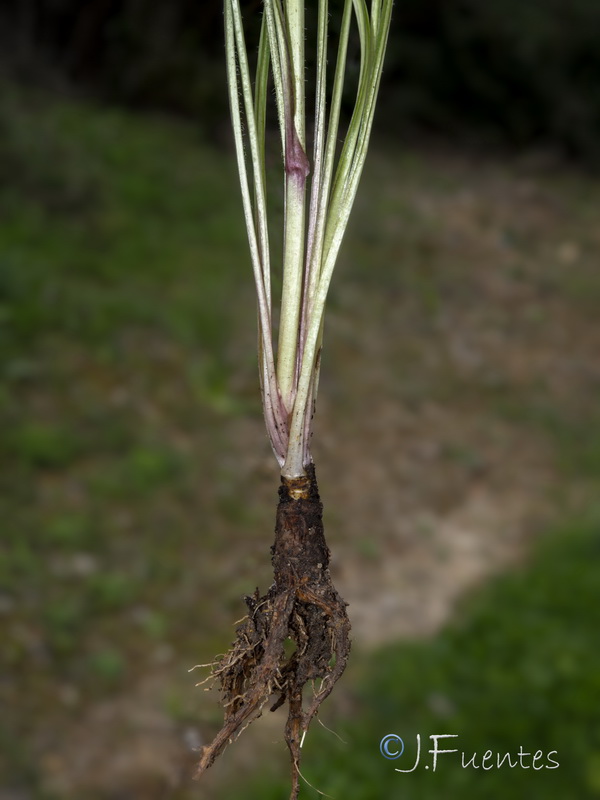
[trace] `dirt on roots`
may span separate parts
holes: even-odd
[[[312,464],[304,477],[289,479],[282,477],[276,518],[275,541],[271,549],[274,581],[267,593],[261,597],[258,589],[245,599],[249,611],[236,630],[236,638],[228,652],[212,664],[212,673],[207,680],[219,683],[225,716],[223,726],[211,743],[203,748],[196,778],[210,767],[228,744],[260,715],[265,704],[275,695],[271,712],[288,702],[288,716],[285,728],[285,739],[292,759],[292,786],[290,800],[297,798],[299,787],[300,747],[311,721],[345,669],[350,649],[350,624],[344,602],[333,585],[329,570],[330,552],[325,540],[322,518],[322,508],[314,468]],[[313,687],[312,697],[303,701],[303,690],[308,683]],[[285,645],[290,640],[294,648],[290,655]]]

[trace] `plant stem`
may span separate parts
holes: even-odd
[[[327,34],[329,5],[327,0],[320,0],[318,9],[317,74],[313,168],[309,206],[307,210],[307,179],[310,169],[305,149],[304,44],[304,0],[265,0],[254,93],[250,79],[238,0],[225,0],[226,42],[230,98],[243,201],[259,305],[259,355],[262,398],[268,434],[283,475],[291,479],[303,475],[311,461],[309,443],[322,345],[324,308],[331,278],[348,221],[366,156],[391,16],[392,0],[344,0],[344,4],[330,108],[327,115]],[[266,209],[265,150],[264,146],[269,64],[273,75],[284,161],[284,232],[282,285],[277,352],[275,356],[272,334],[270,259]],[[346,68],[349,33],[353,17],[357,24],[360,42],[360,69],[355,106],[340,154],[336,159],[341,102]],[[239,93],[242,97],[247,133],[244,137]],[[249,167],[254,191],[251,197]],[[245,138],[249,145],[249,157],[245,151]]]
[[[212,677],[220,683],[225,719],[212,743],[204,746],[197,774],[208,768],[231,740],[256,718],[275,691],[280,695],[270,710],[274,711],[287,701],[289,709],[284,735],[292,760],[292,786],[290,800],[298,800],[301,745],[308,727],[345,668],[350,648],[350,626],[345,603],[332,585],[322,521],[322,511],[310,449],[311,423],[319,380],[325,303],[333,269],[349,217],[366,155],[388,31],[393,0],[370,0],[370,14],[366,0],[345,0],[329,116],[326,111],[328,0],[319,0],[313,176],[307,227],[306,187],[309,165],[305,150],[304,47],[304,0],[265,0],[254,91],[249,73],[239,0],[224,0],[228,82],[234,135],[246,225],[258,299],[260,384],[267,431],[282,474],[272,557],[274,580],[266,595],[245,597],[249,612],[240,622],[230,651],[213,662]],[[269,65],[273,76],[283,154],[285,207],[282,294],[277,359],[275,365],[272,329],[270,263],[266,200],[265,139]],[[361,50],[360,71],[354,112],[337,162],[338,130],[350,27],[354,15],[357,21]],[[290,638],[297,647],[291,656],[286,655],[285,644]],[[312,698],[303,689],[312,683]]]
[[[292,410],[295,394],[295,383],[303,281],[305,222],[305,201],[306,179],[309,172],[309,164],[305,152],[304,85],[304,0],[288,0],[285,4],[285,40],[285,52],[282,59],[284,67],[284,120],[285,213],[284,232],[283,277],[277,364],[277,377],[282,400],[288,413]]]

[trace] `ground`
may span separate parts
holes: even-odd
[[[5,774],[11,776],[1,798],[215,798],[231,764],[250,773],[276,733],[268,717],[255,734],[249,730],[205,783],[189,786],[193,751],[218,728],[217,698],[192,687],[198,675],[187,670],[227,647],[243,610],[242,595],[268,587],[278,476],[261,420],[254,360],[254,302],[231,151],[207,143],[188,125],[13,95],[10,133],[0,163],[8,179],[1,200],[5,218],[0,239],[4,340],[2,389],[4,520],[0,605],[6,661],[1,691]],[[569,477],[582,460],[598,475],[597,443],[586,435],[598,412],[594,401],[600,384],[598,308],[600,231],[594,221],[600,193],[595,181],[547,156],[492,156],[402,148],[376,140],[331,291],[314,446],[334,581],[349,605],[356,654],[401,637],[431,637],[453,613],[457,599],[491,574],[522,560],[548,521],[587,492],[586,483]],[[328,702],[344,707],[344,686]]]

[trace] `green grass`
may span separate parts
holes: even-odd
[[[205,613],[193,602],[174,615],[178,595],[189,593],[192,577],[208,590],[215,582],[207,565],[196,564],[182,581],[186,560],[200,533],[207,549],[222,525],[202,525],[203,514],[214,519],[216,503],[201,485],[205,462],[215,457],[220,441],[211,431],[216,419],[243,414],[256,407],[256,398],[244,395],[245,373],[255,376],[251,353],[243,364],[233,352],[239,330],[253,332],[253,306],[245,301],[251,287],[233,162],[204,143],[193,127],[23,92],[2,84],[0,121],[0,594],[2,601],[2,669],[15,677],[18,702],[13,689],[0,689],[6,724],[15,732],[52,718],[57,725],[64,714],[55,687],[75,685],[88,703],[140,681],[140,666],[155,649],[176,640],[185,664],[195,662],[199,638],[213,650],[215,623],[195,632]],[[18,754],[5,753],[3,771],[15,777],[37,772],[25,733]],[[232,392],[231,375],[241,373],[241,391]]]
[[[2,771],[35,800],[45,798],[39,753],[97,704],[134,693],[148,672],[164,676],[158,704],[174,722],[214,730],[218,711],[202,710],[186,668],[224,650],[242,610],[241,596],[270,581],[268,553],[278,478],[261,427],[255,360],[254,298],[234,162],[229,151],[204,142],[194,126],[1,87],[0,113],[0,609],[2,670],[10,680],[0,683]],[[478,171],[452,159],[374,150],[333,291],[323,374],[323,405],[332,435],[360,443],[361,457],[377,459],[373,442],[411,447],[422,433],[434,445],[417,501],[429,504],[424,488],[460,471],[463,482],[485,480],[489,444],[509,426],[529,447],[546,446],[549,470],[557,474],[563,500],[585,488],[585,504],[597,483],[599,443],[592,353],[598,284],[592,227],[600,197],[594,182],[557,175],[533,180],[543,201],[520,202],[518,164]],[[598,515],[568,520],[530,571],[500,583],[465,611],[465,619],[428,644],[390,647],[367,660],[354,652],[355,674],[363,672],[353,715],[334,724],[350,743],[343,748],[316,726],[305,743],[305,770],[311,782],[332,794],[358,800],[408,794],[428,799],[446,779],[449,796],[496,797],[499,774],[472,774],[444,766],[437,775],[398,776],[377,752],[380,736],[457,728],[466,746],[518,748],[521,732],[540,748],[555,747],[566,756],[560,770],[539,773],[539,795],[553,797],[543,780],[572,781],[573,791],[553,796],[589,796],[598,779],[598,742],[584,746],[597,687],[585,665],[595,658],[594,531]],[[539,371],[517,381],[502,357],[548,343],[562,359],[576,353],[577,366],[557,388]],[[343,507],[326,509],[335,536],[351,530],[350,552],[373,564],[388,556],[388,540],[345,520]],[[429,402],[481,420],[486,435],[464,438],[462,429],[424,432],[418,413]],[[448,335],[464,333],[468,345],[503,335],[503,347],[461,371],[446,354]],[[378,403],[384,398],[418,426],[381,432]],[[499,300],[484,280],[493,271],[526,300]],[[287,796],[279,779],[256,789],[255,797]],[[330,477],[347,466],[333,442],[328,451]],[[560,260],[575,241],[582,257],[565,269]],[[485,200],[461,207],[464,192]],[[403,472],[398,486],[420,480]],[[273,207],[280,210],[281,199],[273,186]],[[476,783],[461,790],[461,774]]]
[[[364,800],[386,797],[407,797],[423,800],[445,797],[500,799],[505,797],[596,798],[600,793],[600,737],[596,699],[600,692],[600,580],[600,508],[563,525],[549,535],[529,565],[501,578],[464,604],[459,619],[430,642],[397,644],[381,650],[361,664],[361,676],[352,714],[333,724],[344,743],[317,725],[311,730],[304,747],[303,773],[310,783],[331,797]],[[256,783],[245,791],[245,797],[274,800],[285,796],[287,778]],[[488,765],[507,753],[516,765],[520,746],[532,755],[522,761],[529,769],[505,766],[484,771],[480,761],[487,750],[494,754]],[[383,758],[379,750],[380,739],[393,732],[405,740],[405,754],[395,761]],[[460,753],[439,755],[435,773],[432,769],[430,734],[458,734],[456,739],[440,740],[439,748],[457,748]],[[421,756],[416,770],[409,774],[396,773],[395,768],[409,770],[415,765],[417,734],[421,736]],[[462,751],[467,764],[475,752],[478,769],[461,766]],[[300,797],[317,799],[318,793],[304,785]],[[531,760],[538,750],[544,754],[537,759],[535,771]],[[548,755],[561,765],[552,770]]]
[[[0,231],[0,293],[5,344],[34,344],[44,334],[76,336],[91,344],[118,346],[119,327],[132,324],[147,325],[196,344],[204,342],[213,349],[222,343],[224,303],[246,268],[240,257],[242,235],[233,215],[238,211],[237,197],[230,191],[233,175],[227,159],[215,159],[188,128],[156,120],[138,120],[110,110],[91,110],[70,103],[41,109],[9,93],[0,121],[8,133],[0,151],[0,166],[5,174],[0,199],[3,221]],[[18,366],[9,358],[4,368],[18,373]]]

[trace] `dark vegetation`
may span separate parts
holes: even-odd
[[[407,0],[397,3],[384,78],[381,108],[388,110],[383,125],[395,137],[428,135],[475,143],[507,144],[513,146],[551,146],[568,155],[597,164],[600,157],[600,57],[596,34],[600,27],[600,5],[594,0],[485,0]],[[92,92],[108,101],[139,107],[162,109],[191,116],[219,137],[227,113],[222,52],[222,11],[220,1],[166,0],[92,0],[83,4],[73,0],[6,0],[0,12],[0,58],[4,68],[21,80]],[[260,7],[258,0],[246,0],[242,4],[250,21]]]

